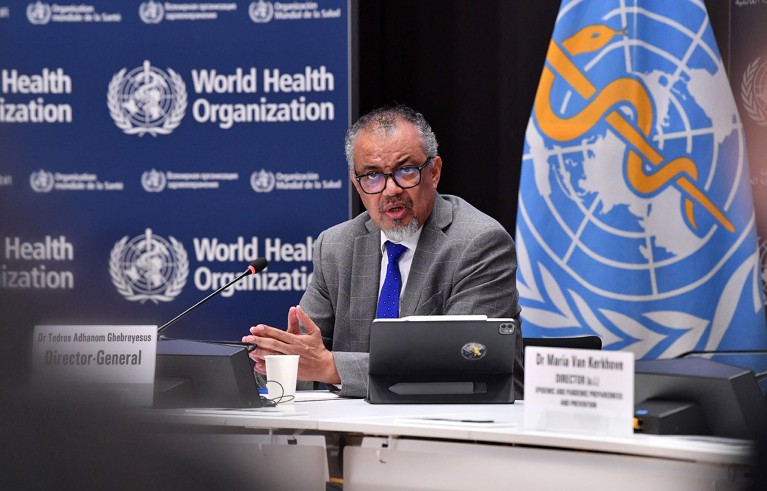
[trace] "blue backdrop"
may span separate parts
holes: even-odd
[[[349,122],[349,8],[344,0],[323,0],[315,2],[122,2],[94,1],[82,3],[16,2],[0,9],[0,219],[0,293],[5,301],[6,328],[23,332],[38,323],[81,323],[162,324],[238,274],[257,256],[268,257],[269,269],[194,312],[167,331],[168,336],[236,340],[258,321],[283,327],[288,307],[298,302],[311,273],[311,244],[320,231],[349,217],[349,187],[342,139]]]

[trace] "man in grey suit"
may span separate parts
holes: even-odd
[[[369,334],[372,323],[377,314],[377,306],[389,265],[388,242],[405,245],[404,254],[392,261],[398,269],[396,281],[401,288],[397,308],[400,317],[416,315],[480,314],[498,318],[518,317],[520,313],[516,283],[516,254],[512,238],[499,223],[458,197],[438,194],[437,190],[443,163],[438,155],[436,137],[422,115],[403,105],[376,110],[364,116],[347,132],[345,144],[350,177],[367,211],[353,219],[325,230],[315,242],[313,258],[313,278],[298,307],[289,309],[287,331],[263,325],[254,326],[242,340],[259,346],[251,353],[257,373],[265,373],[264,355],[278,353],[300,355],[298,379],[339,385],[342,396],[363,397],[367,394]],[[514,371],[516,393],[520,394],[523,377],[521,339],[520,335]]]

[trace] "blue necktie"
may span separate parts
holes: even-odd
[[[385,244],[387,250],[388,262],[385,280],[380,293],[377,311],[376,318],[395,318],[399,317],[399,301],[401,285],[401,276],[398,264],[399,259],[408,248],[403,245],[387,241]]]

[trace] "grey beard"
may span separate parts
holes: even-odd
[[[397,242],[402,242],[416,233],[420,227],[420,224],[417,218],[413,216],[407,225],[401,226],[396,225],[390,229],[381,229],[384,234],[390,241]]]

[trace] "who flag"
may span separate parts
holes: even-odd
[[[668,358],[692,350],[765,349],[767,343],[754,215],[743,130],[703,0],[562,0],[526,134],[519,198],[516,238],[519,258],[518,283],[526,336],[551,337],[597,334],[606,349],[633,351],[637,358]]]

